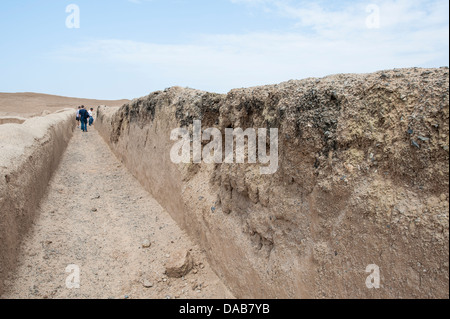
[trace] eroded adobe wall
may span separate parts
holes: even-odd
[[[19,117],[15,116],[0,116],[0,125],[5,124],[21,124],[25,122],[26,120],[26,118]]]
[[[75,123],[74,115],[75,111],[67,110],[63,112],[42,117],[31,118],[20,124],[5,124],[0,126],[0,269],[0,296],[4,288],[4,279],[8,273],[14,269],[22,236],[27,232],[34,218],[36,209],[47,187],[48,182],[56,168],[72,134]]]
[[[435,69],[405,69],[358,75],[335,75],[320,79],[308,79],[267,86],[233,90],[223,95],[176,87],[153,93],[116,109],[99,107],[96,127],[118,157],[171,215],[205,250],[215,271],[239,298],[440,298],[449,296],[448,260],[449,130],[449,68]],[[192,128],[193,120],[201,119],[203,128],[215,127],[224,132],[225,128],[279,128],[279,169],[274,175],[260,175],[258,164],[173,164],[170,159],[170,151],[174,143],[170,138],[171,129],[182,127]],[[380,266],[381,289],[366,288],[366,267],[372,264]]]

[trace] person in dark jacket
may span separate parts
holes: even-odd
[[[83,132],[87,132],[87,126],[88,118],[90,117],[88,112],[85,108],[83,105],[79,112],[81,124],[81,129]]]

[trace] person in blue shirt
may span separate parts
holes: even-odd
[[[79,112],[81,125],[81,129],[83,132],[87,132],[87,126],[88,118],[90,117],[88,111],[86,110],[84,105],[83,105],[80,110]]]

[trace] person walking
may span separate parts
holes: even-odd
[[[88,112],[90,117],[89,118],[89,126],[93,126],[92,125],[94,121],[93,114],[94,109],[92,107]]]
[[[76,113],[77,128],[80,128],[80,112],[81,106],[78,106],[77,115]]]
[[[81,108],[79,112],[80,114],[81,130],[84,132],[87,132],[87,122],[89,117],[89,113],[88,112],[83,105]]]

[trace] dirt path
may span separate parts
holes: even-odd
[[[77,129],[49,186],[47,196],[42,201],[33,228],[24,239],[18,268],[13,277],[6,281],[9,290],[2,298],[189,298],[229,298],[233,297],[210,268],[199,248],[191,242],[187,236],[161,207],[115,157],[94,128],[84,134]],[[164,276],[166,260],[177,251],[190,249],[196,266],[186,277],[177,279]],[[77,265],[80,270],[80,289],[70,289],[66,288],[66,278],[71,274],[65,271],[68,265]],[[142,244],[148,239],[152,247],[144,248]]]

